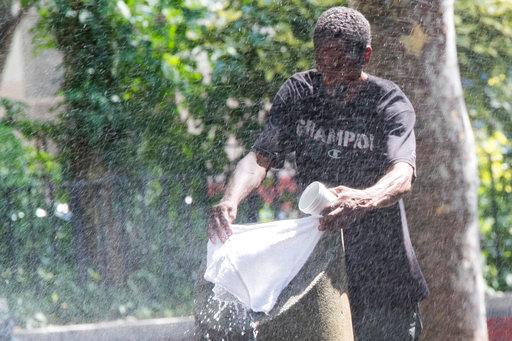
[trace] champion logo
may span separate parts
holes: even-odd
[[[352,149],[367,150],[374,151],[374,135],[367,132],[346,130],[347,129],[336,129],[323,127],[310,120],[306,120],[300,119],[297,124],[296,131],[297,135],[302,138],[308,138],[329,145],[335,145],[343,150],[348,148]],[[336,158],[340,158],[341,151],[338,149],[329,150],[329,156]]]
[[[341,158],[342,152],[341,150],[336,149],[332,149],[328,151],[329,158],[330,157],[336,159],[337,159]]]

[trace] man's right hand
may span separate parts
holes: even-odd
[[[217,237],[223,243],[232,235],[232,231],[230,225],[235,221],[237,212],[237,206],[232,202],[228,200],[223,200],[218,204],[212,207],[209,212],[208,219],[208,227],[207,229],[208,237],[213,244],[215,244]]]

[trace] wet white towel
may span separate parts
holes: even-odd
[[[276,221],[267,223],[240,225],[232,224],[233,235],[224,244],[208,242],[207,253],[207,269],[204,276],[206,280],[215,284],[213,291],[217,297],[223,300],[229,300],[234,296],[244,305],[256,312],[263,312],[268,313],[274,306],[281,292],[293,279],[305,263],[315,247],[323,232],[318,230],[319,218],[311,216],[306,218]]]

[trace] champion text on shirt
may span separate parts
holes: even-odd
[[[368,149],[373,152],[374,146],[374,135],[372,134],[357,133],[349,130],[342,130],[326,129],[322,127],[317,127],[314,121],[301,119],[298,122],[296,132],[299,137],[309,137],[314,140],[322,142],[326,144],[336,144],[340,147],[358,149]]]

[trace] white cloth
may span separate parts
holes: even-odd
[[[318,230],[319,218],[311,216],[305,218],[244,225],[231,224],[233,235],[222,245],[218,239],[215,245],[209,241],[207,248],[207,269],[204,275],[205,279],[215,284],[213,291],[216,297],[225,301],[232,300],[233,296],[246,307],[256,312],[263,312],[268,313],[274,306],[281,292],[293,279],[305,263],[315,247],[323,232]]]

